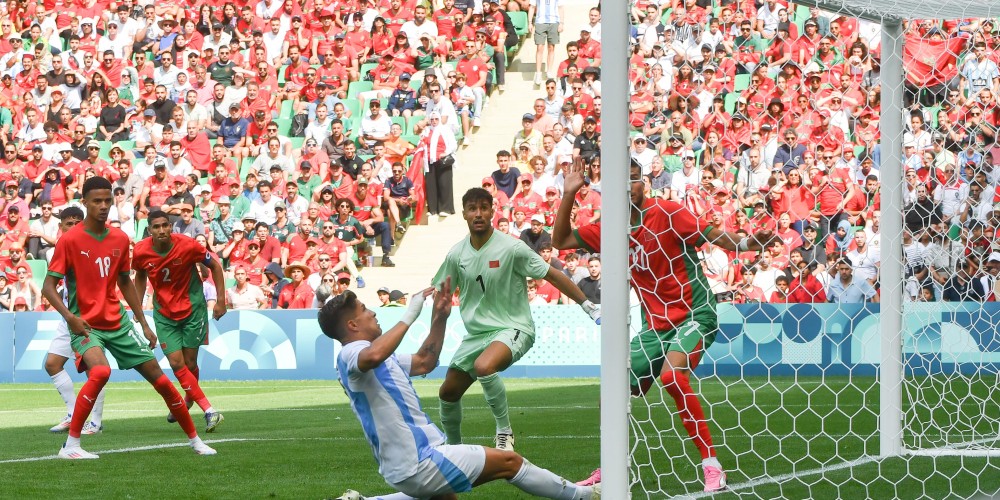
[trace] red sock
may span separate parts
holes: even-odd
[[[711,435],[698,397],[691,388],[689,378],[685,373],[678,371],[666,371],[660,377],[666,391],[674,398],[683,425],[701,454],[702,460],[716,455],[712,442]]]
[[[92,410],[98,396],[101,391],[110,378],[111,370],[109,366],[97,366],[89,369],[88,378],[77,396],[72,419],[69,431],[69,435],[75,438],[79,438],[83,427]]]
[[[165,374],[164,374],[152,384],[155,389],[161,396],[167,405],[169,410],[189,438],[197,437],[197,431],[186,406],[182,400],[181,396]]]
[[[193,368],[195,369],[190,369],[190,371],[194,376],[196,379],[200,380],[200,368],[198,367]]]
[[[187,367],[183,367],[179,370],[174,371],[175,376],[180,384],[186,395],[186,399],[190,399],[196,402],[203,411],[211,407],[209,402],[201,389],[197,379],[190,371]]]

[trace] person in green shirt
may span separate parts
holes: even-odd
[[[231,205],[230,212],[235,220],[241,220],[244,214],[245,214],[249,211],[251,204],[250,199],[243,195],[242,188],[242,184],[237,180],[233,180],[230,184],[230,199]]]
[[[352,260],[356,260],[371,254],[372,250],[365,236],[366,229],[357,218],[352,215],[355,209],[354,203],[347,198],[337,199],[334,205],[337,213],[330,218],[335,227],[334,234],[348,246],[348,257]]]
[[[585,298],[584,292],[564,274],[549,265],[522,241],[494,230],[491,224],[494,213],[492,196],[483,188],[471,188],[462,198],[463,216],[468,224],[470,235],[452,247],[433,279],[433,283],[440,287],[449,277],[452,285],[459,290],[461,315],[467,332],[454,356],[439,392],[441,421],[449,444],[461,444],[462,397],[475,380],[479,381],[496,422],[495,448],[512,452],[514,440],[509,417],[505,387],[499,374],[526,354],[534,343],[535,329],[527,297],[527,278],[546,279],[561,292],[577,303],[594,319],[599,321],[600,308]]]
[[[312,168],[312,164],[308,161],[303,161],[299,164],[300,174],[296,180],[299,193],[306,193],[307,197],[311,197],[312,193],[323,183],[320,177],[314,174]]]

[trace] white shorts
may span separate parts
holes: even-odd
[[[416,473],[403,481],[390,485],[398,491],[415,498],[428,498],[453,493],[461,493],[469,491],[482,472],[485,465],[486,453],[482,446],[474,445],[442,445],[432,449],[432,456],[420,462]]]
[[[56,329],[56,336],[51,342],[48,353],[64,357],[68,359],[74,359],[74,353],[71,344],[70,334],[69,334],[67,325],[64,321],[60,321]]]

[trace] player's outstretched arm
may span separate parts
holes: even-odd
[[[419,315],[426,297],[430,296],[434,289],[429,287],[411,296],[407,310],[399,322],[372,342],[370,346],[359,352],[358,367],[363,373],[378,366],[392,355],[398,347],[409,328]]]
[[[550,266],[549,270],[545,277],[554,286],[567,297],[579,304],[584,311],[598,324],[600,324],[600,307],[589,300],[581,289],[564,273]]]
[[[452,306],[452,299],[451,278],[447,277],[442,284],[441,289],[436,292],[434,299],[431,324],[429,335],[420,348],[412,357],[410,375],[415,376],[423,375],[428,373],[438,366],[440,354],[443,346],[444,336]]]
[[[773,233],[768,230],[756,231],[753,236],[743,237],[737,233],[724,231],[719,228],[712,227],[706,236],[706,240],[720,247],[730,251],[759,251],[766,247],[774,238]]]
[[[212,257],[208,266],[211,271],[213,279],[217,292],[221,290],[224,295],[225,293],[225,272],[220,262]],[[225,300],[216,300],[213,310],[213,316],[215,320],[218,320],[226,314],[227,310]]]
[[[149,348],[154,350],[157,338],[148,324],[142,310],[142,302],[138,297],[134,285],[127,272],[121,272],[118,276],[117,283],[124,299],[142,328],[144,336],[149,342]]]
[[[566,173],[564,183],[564,194],[554,222],[552,237],[552,245],[561,250],[579,248],[579,243],[573,235],[571,225],[571,218],[572,210],[576,194],[584,184],[583,174],[578,171]]]

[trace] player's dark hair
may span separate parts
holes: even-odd
[[[347,315],[352,313],[356,307],[357,301],[357,297],[353,291],[348,290],[341,294],[328,299],[318,313],[318,320],[321,330],[327,337],[339,341],[343,335],[343,324],[348,319]]]
[[[492,206],[493,198],[489,192],[480,187],[475,187],[468,190],[462,197],[462,206],[464,207],[470,204],[477,204],[481,202],[485,202]]]
[[[111,191],[113,187],[110,181],[103,177],[92,177],[84,182],[82,192],[84,199],[90,191],[97,190],[106,190]]]
[[[170,219],[169,214],[162,210],[157,209],[150,212],[148,216],[148,225],[152,227],[154,219],[165,218],[169,221]]]
[[[84,213],[82,209],[76,206],[71,206],[64,209],[58,214],[58,219],[63,220],[73,218],[81,220],[85,219]]]

